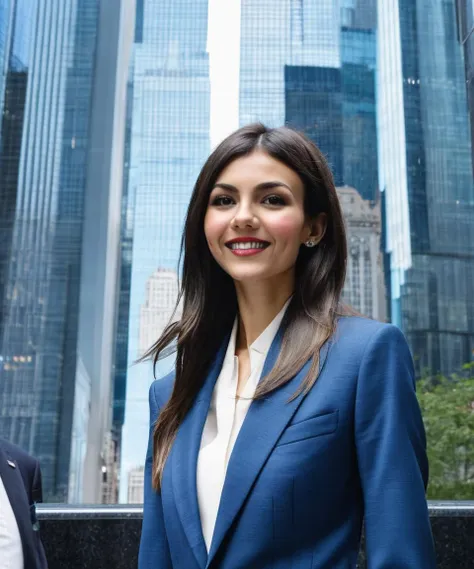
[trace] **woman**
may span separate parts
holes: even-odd
[[[425,493],[428,472],[423,425],[415,393],[412,361],[405,339],[396,327],[353,315],[340,304],[347,257],[344,225],[332,177],[321,152],[305,136],[287,128],[268,129],[259,124],[242,128],[223,141],[205,163],[194,189],[185,223],[182,293],[184,305],[181,321],[171,324],[148,353],[155,361],[177,339],[177,359],[174,374],[153,383],[150,390],[150,437],[146,459],[144,516],[139,559],[139,569],[245,568],[344,569],[355,568],[363,517],[365,521],[367,560],[372,569],[432,569],[435,564]]]

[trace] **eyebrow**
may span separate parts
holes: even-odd
[[[263,191],[279,187],[284,187],[291,191],[291,187],[283,182],[279,181],[267,181],[256,185],[254,189],[257,191]],[[234,193],[238,193],[238,188],[230,184],[224,183],[216,183],[212,189],[220,188],[228,191]]]

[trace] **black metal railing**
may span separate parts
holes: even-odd
[[[115,505],[111,506],[99,505],[67,505],[43,504],[38,507],[38,517],[50,569],[136,569],[142,517],[142,507],[138,505]],[[474,501],[470,502],[429,502],[429,508],[438,561],[438,569],[474,569]],[[359,564],[360,569],[365,567],[364,551],[362,547]]]

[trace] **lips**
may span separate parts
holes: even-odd
[[[225,246],[232,250],[241,250],[260,249],[264,249],[269,246],[270,242],[266,241],[252,237],[243,237],[230,240],[225,243]]]
[[[247,256],[256,254],[260,253],[267,248],[271,244],[267,241],[257,239],[253,237],[247,238],[239,238],[231,240],[225,243],[225,246],[231,250],[235,255],[242,256]]]

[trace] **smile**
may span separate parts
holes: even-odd
[[[258,240],[259,241],[240,240],[237,240],[226,243],[226,247],[230,249],[232,253],[238,256],[249,256],[259,254],[269,246],[269,242]]]

